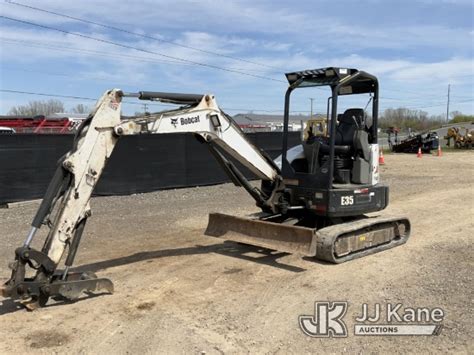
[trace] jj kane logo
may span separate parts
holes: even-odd
[[[432,308],[422,307],[418,308],[408,307],[403,307],[402,303],[394,304],[389,304],[382,305],[377,303],[372,307],[365,303],[362,306],[360,314],[355,317],[354,335],[363,336],[369,335],[374,336],[431,335],[439,335],[442,329],[441,323],[444,318],[444,311],[440,308]],[[301,315],[299,318],[299,325],[302,331],[307,335],[313,337],[348,337],[347,327],[343,319],[347,312],[348,308],[348,302],[315,302],[315,306],[314,315]]]
[[[342,319],[347,311],[347,302],[315,302],[315,314],[309,316],[303,315],[299,317],[299,321],[300,327],[304,333],[312,337],[347,337],[347,329],[346,325]]]

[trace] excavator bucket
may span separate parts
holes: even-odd
[[[216,237],[220,237],[224,239],[246,244],[253,245],[275,250],[300,254],[313,257],[316,255],[317,241],[314,229],[296,226],[291,226],[272,222],[262,221],[255,219],[242,218],[218,213],[213,213],[209,215],[209,222],[206,230],[205,235]]]

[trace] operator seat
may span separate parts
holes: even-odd
[[[336,129],[335,142],[335,154],[345,161],[344,165],[348,164],[347,168],[347,174],[350,174],[350,181],[357,184],[368,184],[370,173],[370,147],[368,139],[368,135],[365,125],[365,114],[363,109],[359,108],[352,108],[339,115],[337,119],[339,123]],[[312,137],[303,143],[304,154],[308,165],[308,173],[314,174],[319,167],[319,154],[329,154],[329,142],[317,137]],[[336,170],[335,175],[339,174]]]
[[[370,147],[368,139],[368,133],[365,128],[365,114],[363,109],[359,108],[350,108],[338,117],[339,124],[336,130],[336,146],[350,146],[352,155],[354,159],[353,165],[351,171],[351,182],[359,184],[369,184],[370,168]]]
[[[362,122],[364,112],[360,109],[349,109],[344,112],[344,114],[339,114],[337,120],[339,123],[336,129],[335,150],[335,155],[345,157],[349,160],[352,156],[354,151],[354,136],[357,129],[360,125],[358,122]],[[304,154],[308,164],[308,173],[314,174],[319,167],[319,154],[325,155],[329,154],[329,141],[323,138],[310,135],[305,143],[304,141],[303,143]]]
[[[342,115],[338,115],[338,121],[339,123],[336,130],[336,135],[335,144],[341,146],[353,146],[354,141],[354,137],[356,130],[363,128],[364,122],[364,110],[357,108],[352,108],[346,110]]]
[[[338,120],[339,124],[336,130],[336,138],[335,142],[336,146],[350,146],[353,153],[357,153],[368,161],[370,152],[370,148],[368,140],[368,134],[366,130],[364,110],[359,108],[352,108],[345,111],[343,115],[338,115]]]

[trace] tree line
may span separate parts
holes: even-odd
[[[48,116],[57,113],[64,113],[69,112],[79,114],[88,114],[92,109],[88,106],[80,103],[73,107],[67,110],[63,102],[59,100],[55,99],[51,99],[46,101],[31,101],[24,105],[20,105],[12,107],[8,112],[8,115],[17,116],[36,116],[41,115]]]
[[[391,127],[399,128],[403,131],[411,130],[414,131],[424,131],[439,127],[446,123],[446,117],[441,115],[430,115],[426,112],[421,110],[414,110],[406,108],[388,108],[379,116],[379,127],[383,129]]]
[[[379,127],[383,129],[391,127],[399,128],[403,131],[413,130],[414,131],[425,131],[438,128],[446,123],[446,115],[430,115],[426,112],[421,110],[414,110],[406,108],[395,108],[397,109],[388,108],[379,116]],[[473,122],[474,120],[474,115],[465,115],[458,111],[450,112],[450,119],[448,123]]]

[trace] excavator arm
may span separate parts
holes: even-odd
[[[192,102],[191,97],[196,104],[187,108],[157,113],[138,119],[125,120],[119,125],[115,127],[114,131],[117,136],[141,133],[161,134],[184,133],[193,133],[202,142],[207,144],[211,152],[235,184],[244,187],[256,201],[258,206],[276,212],[275,206],[271,206],[267,204],[268,197],[259,190],[251,186],[238,170],[235,165],[226,159],[222,152],[226,153],[244,166],[260,179],[275,182],[281,181],[279,168],[275,164],[272,159],[249,142],[239,127],[233,122],[232,118],[223,112],[218,106],[213,95],[171,94],[167,93],[141,92],[137,94],[123,94],[130,96],[136,96],[140,99],[150,99],[183,104]]]
[[[207,143],[212,153],[236,185],[243,186],[251,195],[262,209],[275,213],[279,208],[274,201],[281,201],[276,191],[281,190],[281,180],[278,167],[265,155],[248,141],[238,126],[218,107],[213,95],[198,95],[143,92],[136,94],[127,94],[118,89],[113,89],[105,93],[98,101],[93,111],[80,127],[76,135],[72,149],[60,160],[56,171],[33,221],[30,231],[22,247],[18,248],[15,253],[15,261],[11,264],[12,274],[10,279],[2,288],[2,296],[20,299],[27,308],[33,309],[46,303],[50,296],[61,296],[70,299],[78,298],[85,292],[113,292],[113,285],[109,279],[101,279],[90,273],[76,273],[68,271],[73,263],[87,219],[91,216],[90,199],[94,190],[119,138],[124,135],[131,135],[144,133],[165,134],[193,132],[201,142]],[[122,98],[127,96],[147,100],[154,100],[183,105],[180,109],[166,111],[141,117],[122,120],[121,115]],[[258,178],[269,181],[274,187],[275,192],[268,196],[250,184],[240,171],[224,156],[223,151],[253,172]],[[31,247],[35,235],[44,224],[50,227],[41,251]],[[59,272],[58,266],[66,251],[65,268]]]

